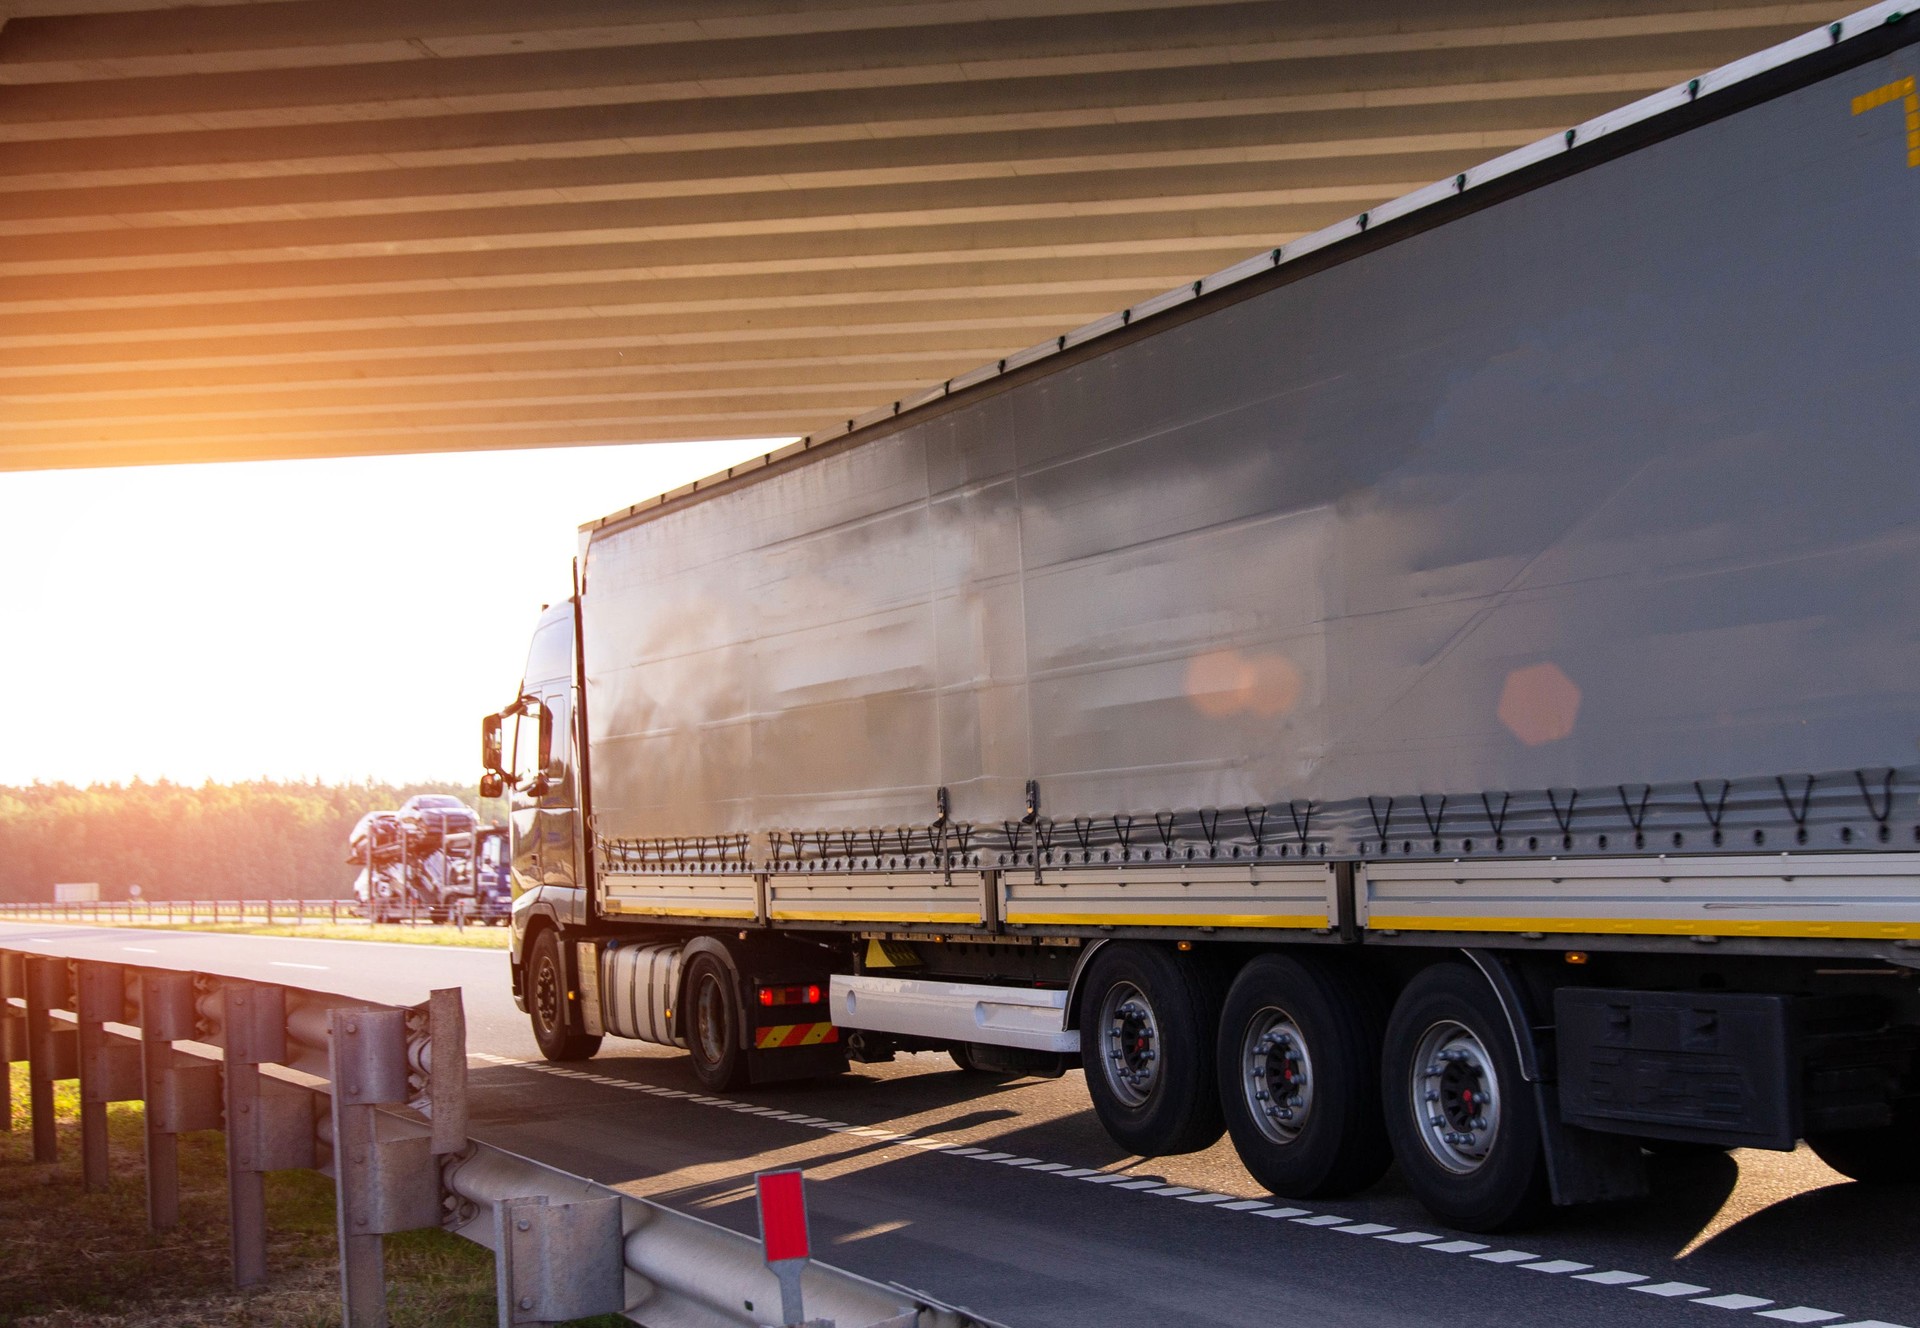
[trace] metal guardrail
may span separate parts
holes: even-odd
[[[651,1328],[760,1328],[780,1323],[780,1285],[753,1238],[468,1138],[465,1018],[458,989],[436,991],[420,1006],[395,1007],[209,973],[138,967],[57,954],[0,949],[0,1129],[11,1129],[11,1062],[27,1062],[35,1159],[57,1160],[52,1094],[56,1080],[80,1081],[83,1184],[101,1190],[108,1182],[107,1104],[144,1102],[148,1217],[157,1232],[179,1222],[178,1134],[225,1130],[235,1285],[258,1285],[267,1279],[264,1174],[275,1169],[315,1168],[335,1180],[344,1328],[386,1328],[383,1235],[439,1226],[494,1251],[500,1328],[618,1312]],[[811,1328],[998,1328],[968,1312],[816,1262],[804,1273]]]
[[[325,899],[68,901],[0,902],[0,917],[32,921],[115,922],[144,925],[193,925],[203,923],[263,921],[269,924],[301,924],[365,919],[364,907],[354,898]]]

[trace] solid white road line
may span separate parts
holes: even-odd
[[[270,966],[304,970],[327,971],[329,966],[325,965],[301,963],[286,961],[269,961]]]

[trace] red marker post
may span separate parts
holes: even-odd
[[[803,1270],[811,1254],[802,1173],[796,1169],[755,1174],[764,1258],[780,1284],[783,1325],[797,1326],[805,1323],[801,1286]]]

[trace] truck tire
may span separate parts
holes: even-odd
[[[1217,1059],[1222,1110],[1238,1155],[1256,1180],[1276,1195],[1301,1198],[1341,1196],[1367,1188],[1384,1174],[1393,1160],[1383,1121],[1379,1075],[1385,1015],[1378,995],[1347,968],[1310,956],[1269,955],[1256,958],[1243,969],[1228,993],[1220,1023]]]
[[[985,1068],[978,1063],[973,1054],[971,1044],[965,1043],[954,1043],[949,1046],[948,1051],[951,1058],[959,1069],[970,1074],[994,1078],[1009,1078],[1013,1076],[1001,1070]]]
[[[1896,1104],[1893,1123],[1875,1129],[1809,1135],[1806,1142],[1826,1165],[1860,1183],[1879,1185],[1920,1183],[1920,1102],[1909,1100]]]
[[[1224,1130],[1214,1064],[1219,997],[1212,976],[1192,962],[1177,960],[1168,950],[1142,943],[1114,942],[1102,947],[1085,977],[1080,1003],[1081,1058],[1089,1093],[1101,1124],[1116,1142],[1142,1156],[1186,1153],[1206,1148],[1219,1139]]]
[[[1523,1081],[1508,1025],[1498,999],[1479,973],[1463,965],[1445,962],[1422,971],[1403,990],[1387,1023],[1381,1081],[1388,1135],[1401,1171],[1415,1196],[1441,1220],[1470,1231],[1499,1231],[1537,1219],[1549,1204],[1540,1125],[1533,1096]]]
[[[531,951],[526,978],[527,1007],[536,1042],[544,1058],[555,1063],[590,1059],[600,1048],[602,1037],[570,1031],[567,1017],[567,994],[569,989],[562,960],[559,933],[547,928],[537,937]]]
[[[686,1038],[696,1079],[711,1091],[732,1091],[748,1082],[747,1050],[742,1046],[740,1000],[735,977],[726,964],[711,954],[701,953],[688,964],[683,987],[683,1004]]]

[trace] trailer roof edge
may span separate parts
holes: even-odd
[[[1368,231],[1518,174],[1571,150],[1589,146],[1808,57],[1912,18],[1920,24],[1920,10],[1909,15],[1904,7],[1914,0],[1884,0],[1837,20],[1513,150],[1442,181],[1438,181],[1070,331],[791,442],[759,457],[663,494],[632,504],[578,527],[584,538],[607,526],[644,516],[828,443],[834,442],[1075,348],[1104,339],[1145,320],[1363,237]]]

